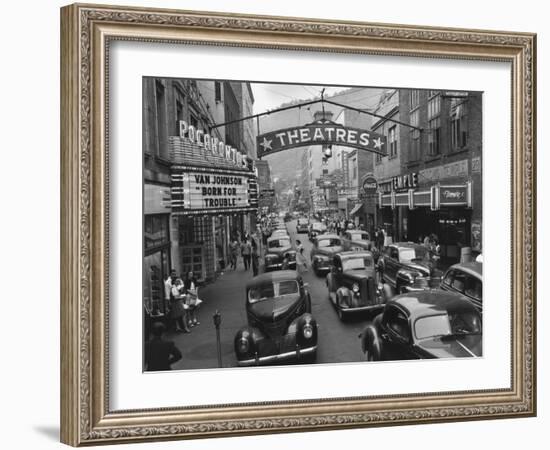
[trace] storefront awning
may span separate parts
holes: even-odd
[[[360,211],[364,204],[360,203],[356,205],[355,206],[350,212],[350,215],[355,215]]]

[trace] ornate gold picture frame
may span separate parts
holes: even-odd
[[[532,416],[536,414],[536,161],[535,155],[536,137],[536,35],[528,33],[439,28],[220,13],[147,9],[76,4],[61,10],[61,413],[61,441],[74,446],[170,439],[189,439],[209,437],[332,429]],[[497,389],[360,397],[280,401],[201,406],[128,410],[113,410],[110,406],[109,368],[109,213],[109,48],[114,41],[155,42],[165,44],[199,44],[253,48],[458,60],[507,62],[511,65],[511,186],[512,207],[511,328],[510,387]]]

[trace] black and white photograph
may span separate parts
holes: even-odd
[[[438,358],[482,357],[482,264],[482,92],[382,87],[329,86],[242,81],[143,77],[143,307],[144,371],[156,371],[278,365],[364,362]]]

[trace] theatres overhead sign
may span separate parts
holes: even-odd
[[[260,157],[284,150],[301,146],[320,145],[338,145],[356,148],[377,153],[383,155],[387,155],[385,136],[365,130],[340,126],[333,123],[324,123],[292,128],[277,130],[257,136],[257,141],[258,157]]]

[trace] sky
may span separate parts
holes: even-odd
[[[251,83],[252,90],[255,98],[254,105],[254,113],[256,114],[279,107],[281,104],[290,102],[296,100],[309,100],[319,96],[323,88],[325,88],[325,96],[330,96],[349,88],[346,87],[336,87],[313,85],[281,84]],[[371,98],[366,98],[361,106],[363,108],[371,108],[375,106],[378,100],[378,95],[375,95]]]

